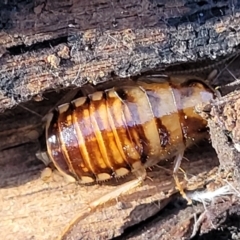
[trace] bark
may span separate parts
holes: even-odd
[[[1,48],[0,69],[0,111],[30,99],[35,95],[42,94],[46,89],[64,87],[71,85],[81,86],[87,82],[97,83],[107,81],[112,73],[121,76],[135,75],[145,70],[155,68],[164,69],[168,66],[182,63],[199,61],[208,59],[213,60],[224,57],[237,51],[239,42],[239,7],[238,1],[194,1],[190,0],[152,1],[144,0],[137,3],[133,1],[101,1],[97,0],[89,1],[40,1],[26,1],[15,2],[5,1],[0,4],[0,44]]]
[[[240,153],[240,91],[234,91],[220,99],[216,101],[213,105],[210,116],[209,121],[210,130],[213,147],[215,148],[222,168],[232,168],[236,170],[237,175],[239,175],[240,165],[239,161]]]

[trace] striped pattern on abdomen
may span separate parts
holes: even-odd
[[[195,142],[205,137],[207,133],[207,122],[198,115],[195,111],[195,106],[200,103],[206,103],[215,97],[213,91],[197,79],[188,79],[180,83],[174,83],[174,81],[160,82],[137,82],[128,86],[118,87],[103,91],[99,91],[85,97],[75,99],[69,103],[60,106],[49,116],[46,128],[46,133],[48,153],[51,159],[60,172],[73,175],[83,183],[89,183],[97,181],[104,181],[116,177],[121,177],[143,166],[148,167],[153,165],[164,159],[169,158],[177,154],[179,150],[183,150]]]

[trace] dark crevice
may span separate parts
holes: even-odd
[[[1,148],[0,151],[4,151],[15,148],[18,148],[25,145],[30,144],[28,143],[24,142],[26,143],[21,143],[14,145],[13,145],[9,147]]]
[[[203,7],[207,5],[209,5],[211,4],[207,1],[201,1],[197,2],[188,2],[184,5],[191,8],[195,8],[196,9],[198,7]]]
[[[201,1],[196,4],[200,7],[201,7],[205,5],[208,5],[209,4],[208,1]]]
[[[161,1],[153,0],[149,0],[149,1],[154,7],[154,8],[158,7],[156,8],[164,8],[165,7],[165,3]]]
[[[215,17],[221,17],[225,15],[226,15],[226,11],[229,9],[228,6],[223,6],[225,7],[215,7],[211,9],[203,10],[198,11],[193,14],[175,18],[169,18],[168,20],[168,24],[172,26],[178,26],[179,24],[193,22],[191,23],[197,22],[201,25],[205,24],[206,21]]]
[[[237,30],[233,28],[230,26],[229,29],[231,32],[236,33],[237,33]]]
[[[221,223],[219,227],[210,231],[206,233],[200,234],[200,230],[198,233],[195,237],[191,238],[191,240],[204,240],[213,239],[226,240],[230,240],[239,239],[240,233],[240,216],[238,208],[234,209],[234,206],[233,209],[236,212],[231,212],[231,209],[226,212],[225,216],[222,216],[222,220],[223,219],[226,217],[225,221]]]
[[[45,166],[43,162],[42,161],[38,161],[40,160],[36,158],[36,159],[26,163],[26,167],[28,168],[40,166]]]
[[[171,214],[173,214],[177,215],[177,213],[185,208],[186,208],[186,201],[185,201],[180,198],[175,198],[174,201],[170,201],[166,206],[157,213],[143,221],[142,221],[139,223],[132,226],[126,228],[121,236],[115,237],[110,240],[122,240],[129,239],[133,237],[139,236],[140,233],[144,231],[144,229],[146,229],[152,226],[157,222],[161,221],[165,218]],[[157,203],[156,201],[156,204],[159,204],[159,202]]]
[[[224,133],[227,139],[227,141],[229,144],[233,144],[233,141],[231,136],[231,132],[226,130],[223,130]]]
[[[10,55],[14,56],[15,55],[20,55],[27,52],[37,51],[41,49],[44,49],[53,47],[58,45],[62,43],[67,43],[68,41],[68,37],[66,36],[62,37],[60,37],[56,39],[44,40],[46,41],[36,43],[29,46],[27,46],[24,44],[7,48],[7,52],[8,51]]]

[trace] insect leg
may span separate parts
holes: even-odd
[[[183,158],[184,152],[183,150],[182,152],[178,153],[175,158],[174,162],[173,177],[176,185],[176,189],[179,190],[180,193],[184,199],[186,199],[189,205],[192,204],[192,200],[188,197],[187,196],[185,192],[184,191],[183,187],[180,182],[177,174],[179,169],[180,169],[181,162]]]
[[[142,184],[142,183],[146,177],[146,170],[143,166],[141,168],[133,172],[137,178],[121,185],[117,187],[112,191],[93,201],[89,204],[76,215],[68,224],[64,229],[62,233],[58,236],[56,240],[63,240],[71,230],[74,226],[76,224],[81,220],[85,218],[91,214],[97,207],[113,199],[117,198],[124,193],[125,193],[133,189]]]

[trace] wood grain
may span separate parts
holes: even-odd
[[[63,228],[82,208],[86,208],[87,204],[115,188],[117,186],[80,186],[73,183],[68,185],[60,175],[54,174],[54,179],[48,182],[41,181],[40,174],[45,166],[36,164],[36,160],[29,156],[25,161],[16,161],[15,158],[13,163],[1,164],[1,187],[0,191],[2,211],[0,212],[2,237],[5,239],[11,239],[16,236],[19,239],[55,239]],[[161,208],[160,200],[166,200],[176,192],[172,176],[164,170],[157,168],[148,173],[151,180],[147,180],[144,184],[118,199],[118,204],[115,200],[101,207],[88,217],[79,223],[67,239],[109,239],[121,235],[125,228],[136,224],[158,212]],[[188,157],[189,161],[184,161],[182,166],[190,180],[186,188],[193,189],[200,187],[216,178],[218,161],[214,152],[207,144],[201,148],[191,150]],[[171,162],[167,162],[164,167],[168,169],[172,166]],[[201,151],[205,149],[203,155],[194,152]],[[32,146],[27,146],[30,150]],[[1,159],[4,157],[2,152]],[[182,174],[178,174],[183,178]]]

